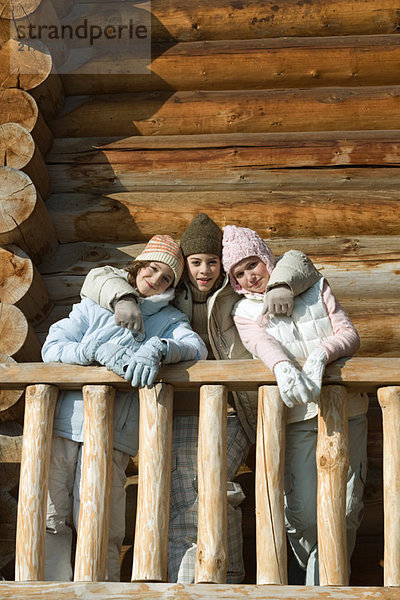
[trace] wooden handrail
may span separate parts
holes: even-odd
[[[228,390],[256,390],[261,385],[274,385],[276,381],[273,375],[260,360],[228,360],[226,361],[199,361],[195,363],[181,363],[164,367],[160,370],[159,381],[172,384],[175,389],[193,389],[203,384],[225,385]],[[129,389],[130,385],[117,375],[103,367],[82,366],[57,363],[17,363],[15,364],[0,364],[0,389],[18,389],[32,383],[52,384],[63,390],[79,389],[84,385],[112,385],[117,389]],[[341,359],[327,366],[324,378],[324,384],[342,384],[349,388],[365,391],[375,391],[380,387],[400,384],[400,358],[365,358],[355,357],[350,359]]]
[[[206,422],[212,423],[217,435],[208,436],[202,443],[200,426],[199,465],[214,453],[217,458],[213,463],[213,479],[199,483],[199,535],[195,581],[223,583],[226,569],[226,521],[222,504],[217,516],[214,509],[226,495],[224,491],[226,450],[223,416],[226,412],[226,390],[259,388],[260,407],[257,445],[257,481],[265,487],[277,486],[272,494],[268,493],[268,507],[262,504],[259,493],[256,500],[257,524],[270,537],[270,555],[258,561],[258,583],[286,584],[286,551],[281,497],[283,493],[283,453],[279,452],[272,468],[266,457],[277,444],[282,452],[284,440],[284,420],[282,411],[272,411],[270,405],[278,392],[274,378],[260,361],[202,361],[163,368],[160,373],[162,383],[140,393],[142,405],[152,406],[146,422],[141,422],[142,443],[152,454],[141,468],[142,474],[146,471],[150,489],[155,482],[152,504],[145,498],[142,504],[143,512],[136,534],[144,553],[135,552],[132,578],[143,582],[165,581],[169,502],[169,472],[171,461],[171,436],[173,389],[200,388],[203,407],[208,411]],[[345,388],[377,389],[383,412],[387,406],[387,398],[400,398],[400,359],[352,358],[328,366],[324,381],[333,385],[324,386],[320,405],[317,456],[319,489],[318,517],[320,554],[320,579],[322,585],[347,585],[347,570],[345,514],[346,480],[348,464],[348,450]],[[46,490],[50,433],[55,394],[46,392],[52,389],[78,389],[89,384],[99,386],[98,391],[106,406],[111,395],[106,390],[125,389],[130,385],[104,367],[85,367],[55,363],[0,364],[0,389],[13,389],[28,385],[27,398],[34,397],[42,418],[38,428],[25,430],[24,443],[29,445],[29,438],[37,434],[39,442],[37,468],[41,469],[42,487],[35,481],[21,488],[17,539],[16,578],[24,581],[43,578],[44,495]],[[384,581],[391,585],[400,585],[396,535],[385,546],[385,562],[390,570]],[[97,560],[96,566],[77,577],[86,581],[104,578],[105,559],[98,550],[107,545],[104,537],[100,545],[94,543],[88,560]],[[400,478],[400,466],[397,461],[392,466],[385,489]],[[96,515],[99,541],[107,526],[107,516]],[[99,491],[99,512],[107,513],[107,498],[103,490]],[[24,452],[21,473],[26,473],[33,453]],[[25,532],[27,524],[34,531],[27,548]],[[30,406],[28,401],[25,424],[30,427],[35,424],[29,416]],[[34,515],[24,512],[28,503],[37,507]],[[152,443],[143,436],[153,427]],[[111,472],[109,466],[104,468],[103,484]],[[199,478],[208,476],[207,471],[199,467]],[[99,430],[99,435],[111,441],[105,430]],[[139,529],[144,522],[154,524],[151,528]],[[85,569],[82,557],[75,568]],[[391,509],[385,498],[385,516]],[[394,437],[392,429],[388,433],[384,427],[384,435]],[[392,459],[386,449],[385,464]],[[385,521],[385,535],[391,536]],[[165,411],[159,410],[165,398]],[[90,532],[84,536],[86,542],[90,537]],[[263,406],[268,400],[268,410]]]

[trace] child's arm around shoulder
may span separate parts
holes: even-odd
[[[295,296],[299,295],[316,283],[322,276],[307,255],[300,251],[296,250],[290,250],[278,258],[275,266],[271,274],[266,291],[268,291],[278,286],[287,285]]]
[[[123,297],[134,293],[134,289],[128,282],[126,278],[128,272],[111,266],[105,266],[93,269],[88,273],[84,281],[81,291],[81,298],[88,297],[94,302],[107,309],[113,312],[115,303]]]

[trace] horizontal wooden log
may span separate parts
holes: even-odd
[[[179,173],[172,169],[158,170],[156,165],[144,172],[134,171],[125,165],[87,165],[73,166],[48,164],[53,193],[88,193],[105,194],[128,191],[161,192],[229,191],[302,190],[369,190],[373,188],[379,190],[394,189],[400,185],[400,171],[399,167],[387,168],[351,168],[334,168],[270,169],[255,165],[246,165],[226,169],[223,165],[218,169],[203,170],[201,164],[197,171],[189,165],[187,171],[179,169]]]
[[[306,238],[276,238],[268,240],[268,244],[276,256],[279,256],[291,248],[303,250],[317,264],[336,263],[365,260],[385,260],[400,261],[400,236],[362,236],[350,238],[332,236],[330,237]],[[134,257],[138,256],[144,248],[145,243],[127,244],[77,242],[68,244],[60,244],[51,258],[38,266],[38,270],[43,276],[52,275],[85,276],[91,268],[107,264],[122,268],[129,267]]]
[[[87,60],[76,69],[61,76],[66,95],[117,93],[136,91],[185,90],[212,90],[298,88],[365,85],[398,85],[397,73],[400,69],[400,41],[398,35],[386,36],[352,36],[317,38],[277,38],[258,40],[239,40],[195,42],[186,42],[173,45],[152,45],[152,59],[147,73],[136,74],[136,58],[131,51],[118,55],[118,74],[113,74],[115,63],[115,54],[104,55],[104,50],[99,49],[95,55],[91,52]]]
[[[0,187],[2,191],[2,197],[0,201],[0,244],[14,244],[20,247],[35,263],[40,262],[53,253],[58,244],[54,228],[47,210],[38,192],[30,179],[24,172],[8,167],[0,167]]]
[[[29,322],[34,326],[44,319],[49,313],[52,307],[48,292],[46,285],[39,272],[26,253],[16,246],[11,245],[6,247],[0,247],[0,301],[16,305],[22,311]]]
[[[192,363],[187,362],[161,368],[157,379],[162,382],[169,383],[178,389],[192,389],[204,384],[226,385],[229,390],[255,390],[261,385],[273,385],[277,382],[269,370],[260,360],[238,360],[216,361],[209,360]],[[34,383],[43,383],[54,384],[60,389],[80,389],[82,385],[112,385],[119,389],[130,389],[130,384],[104,367],[83,366],[58,363],[0,364],[0,389],[15,389]],[[349,388],[372,392],[383,386],[398,385],[400,378],[400,358],[370,358],[354,357],[350,359],[341,359],[327,366],[324,377],[324,384],[342,384]]]
[[[0,125],[0,166],[7,166],[24,171],[32,181],[44,201],[50,196],[50,180],[48,172],[41,153],[29,131],[17,123],[10,122]]]
[[[120,242],[144,241],[153,236],[155,231],[179,238],[191,220],[200,211],[205,211],[221,226],[227,223],[255,228],[261,236],[268,240],[277,237],[297,238],[317,236],[400,235],[398,191],[379,191],[374,186],[373,190],[352,191],[334,190],[273,192],[269,190],[262,191],[232,191],[170,192],[125,192],[101,196],[84,194],[55,194],[50,197],[46,205],[54,224],[59,241],[64,243],[82,240],[97,242]]]
[[[50,123],[54,137],[78,137],[95,136],[98,132],[98,125],[101,121],[103,135],[109,136],[146,135],[164,135],[249,132],[270,132],[352,130],[391,129],[400,128],[400,86],[330,88],[303,90],[257,90],[162,92],[68,97],[62,113]]]
[[[15,306],[5,302],[0,302],[0,353],[12,357],[16,360],[21,362],[34,360],[41,361],[41,347],[32,327],[28,322],[22,311]]]
[[[219,189],[230,186],[273,188],[284,188],[306,189],[319,186],[323,189],[335,187],[371,187],[370,178],[374,179],[374,189],[399,185],[396,168],[380,170],[375,167],[398,166],[400,161],[398,142],[400,131],[327,132],[199,135],[187,136],[136,136],[122,139],[108,138],[61,138],[55,140],[52,150],[46,157],[54,192],[91,191],[97,187],[102,193],[123,190],[151,190],[152,186],[167,186],[171,189],[192,185],[192,189]],[[351,165],[369,167],[368,169],[352,169]],[[330,171],[320,167],[334,167]]]
[[[314,167],[332,166],[336,168],[342,166],[398,166],[400,162],[400,151],[398,145],[400,130],[375,130],[371,131],[331,131],[309,132],[266,133],[201,134],[168,136],[95,137],[91,138],[55,138],[51,151],[46,157],[46,164],[94,165],[117,164],[119,170],[126,168],[135,172],[150,173],[156,177],[157,171],[173,170],[175,176],[183,177],[188,168],[198,173],[200,169],[222,171],[246,166],[254,168],[258,166],[263,168]]]
[[[10,89],[0,90],[0,104],[2,109],[0,113],[0,125],[10,122],[18,123],[27,129],[32,135],[42,154],[45,156],[50,149],[52,144],[52,135],[41,114],[34,98],[24,90],[14,88]]]
[[[188,41],[192,40],[233,39],[244,39],[289,36],[314,36],[375,34],[380,33],[396,33],[398,25],[398,16],[395,6],[391,0],[384,0],[377,5],[374,0],[313,0],[305,4],[287,0],[277,3],[273,0],[254,0],[244,3],[233,3],[229,0],[200,0],[194,4],[189,4],[184,0],[153,0],[147,8],[152,14],[151,28],[153,40]],[[90,9],[90,3],[80,1],[82,14],[101,14],[101,4],[97,0]],[[122,2],[114,1],[122,17],[129,23],[129,7],[121,7]],[[106,1],[104,11],[108,6]]]
[[[372,597],[376,600],[387,600],[389,593],[391,600],[398,600],[400,596],[400,588],[368,587],[341,587],[331,586],[327,587],[283,586],[276,585],[270,586],[242,585],[238,586],[215,584],[211,586],[207,584],[185,585],[179,584],[111,583],[107,582],[85,583],[50,582],[20,582],[4,581],[1,587],[3,599],[10,600],[17,596],[20,600],[32,600],[40,597],[43,600],[78,600],[83,597],[95,594],[97,600],[148,600],[149,596],[153,600],[179,600],[184,595],[185,600],[228,600],[233,594],[236,600],[291,600],[295,598],[301,600],[337,600],[338,596],[342,600],[368,600]]]

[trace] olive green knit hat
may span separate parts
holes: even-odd
[[[184,257],[196,254],[212,254],[221,257],[222,253],[222,231],[212,219],[206,213],[199,213],[191,222],[186,229],[181,237],[180,244]]]

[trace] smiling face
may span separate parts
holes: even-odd
[[[231,270],[232,275],[243,289],[249,292],[256,293],[264,293],[266,289],[270,276],[266,264],[261,259],[256,256],[252,256],[242,260],[234,266]]]
[[[201,253],[199,254],[194,254],[187,257],[186,262],[189,279],[190,281],[198,290],[207,292],[211,290],[221,273],[221,260],[217,255]]]
[[[163,293],[174,283],[174,273],[170,266],[160,262],[151,261],[149,265],[145,266],[138,271],[136,277],[136,287],[139,293],[143,297],[148,297]]]

